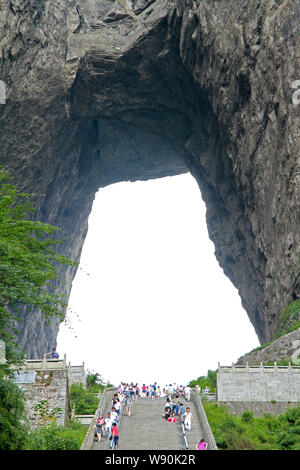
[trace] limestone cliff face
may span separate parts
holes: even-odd
[[[207,223],[209,234],[215,245],[216,256],[225,273],[238,289],[244,306],[261,342],[270,341],[276,329],[282,307],[300,296],[299,266],[300,220],[299,204],[300,176],[300,47],[299,28],[300,2],[291,0],[132,0],[76,0],[0,0],[0,79],[6,83],[7,99],[5,105],[0,105],[0,161],[26,190],[33,193],[38,217],[63,228],[67,256],[79,259],[94,195],[98,188],[119,181],[155,178],[190,171],[196,179],[207,207]],[[59,323],[55,321],[48,327],[36,312],[27,316],[20,335],[20,344],[33,356],[38,356],[55,341]],[[68,296],[75,269],[62,272],[61,287]]]

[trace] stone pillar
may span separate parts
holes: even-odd
[[[47,357],[45,353],[43,358],[42,365],[42,369],[46,369],[47,367]]]

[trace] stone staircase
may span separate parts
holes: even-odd
[[[171,423],[162,418],[163,411],[165,403],[165,398],[161,398],[152,400],[145,398],[140,398],[133,403],[131,416],[128,418],[124,412],[119,429],[119,446],[117,450],[184,450],[181,427],[179,423]],[[189,406],[193,415],[192,431],[186,431],[186,434],[189,450],[195,450],[196,443],[203,437],[203,434],[195,406],[193,402],[188,402],[183,399],[184,407]],[[107,438],[102,438],[99,444],[95,439],[91,450],[105,450],[109,449],[110,442]]]

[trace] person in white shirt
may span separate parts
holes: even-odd
[[[190,400],[191,388],[187,385],[184,390],[186,400],[189,402]]]
[[[107,416],[105,419],[105,434],[108,439],[110,438],[112,427],[113,421],[111,417],[111,413],[109,412],[108,411]]]
[[[192,414],[189,407],[187,407],[185,412],[182,417],[184,423],[185,429],[190,431],[191,429],[193,418]]]
[[[112,407],[111,415],[112,423],[117,422],[118,420],[118,413],[116,411],[115,407]]]

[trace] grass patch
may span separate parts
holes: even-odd
[[[285,413],[277,417],[266,414],[261,417],[255,417],[251,411],[246,411],[240,416],[230,413],[226,407],[215,403],[203,402],[204,408],[218,447],[221,450],[296,450],[300,449],[300,407],[295,408],[291,408]]]

